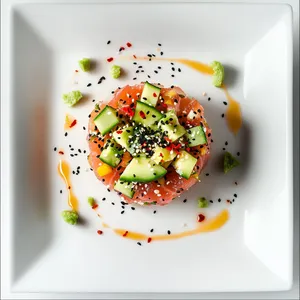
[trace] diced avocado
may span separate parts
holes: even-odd
[[[140,123],[147,126],[153,125],[155,122],[160,120],[163,116],[163,114],[162,114],[152,106],[149,105],[140,101],[137,101],[137,103],[133,120],[134,121],[138,123]]]
[[[77,212],[76,211],[72,211],[64,210],[66,211],[62,211],[61,215],[65,222],[71,225],[76,225],[78,221],[79,216]]]
[[[164,131],[167,135],[169,139],[173,142],[180,138],[181,137],[186,133],[186,131],[183,126],[180,125],[177,117],[174,111],[170,111],[166,113],[165,117],[164,117],[160,120],[159,125],[162,131]]]
[[[152,157],[151,158],[154,162],[158,164],[162,162],[166,162],[171,161],[176,157],[176,155],[175,151],[170,151],[165,148],[160,147],[156,147],[154,151],[154,153]]]
[[[199,145],[206,144],[207,142],[206,136],[204,130],[202,126],[197,126],[187,130],[186,136],[188,140],[188,146],[191,147],[197,146]]]
[[[104,135],[113,129],[120,121],[118,117],[117,118],[116,110],[113,108],[109,106],[105,106],[105,108],[98,114],[94,120],[94,122],[101,134]]]
[[[81,59],[78,63],[79,63],[79,67],[80,67],[82,71],[86,72],[90,70],[91,62],[89,58],[85,58]]]
[[[133,133],[133,128],[131,125],[130,127],[124,128],[113,132],[113,134],[112,134],[115,141],[124,148],[128,150],[129,150],[130,146],[129,144],[129,140]]]
[[[212,79],[213,79],[213,85],[217,87],[221,87],[224,80],[224,69],[223,65],[219,62],[218,61],[214,61],[210,64],[214,71]]]
[[[234,168],[240,165],[239,161],[230,153],[229,152],[225,152],[224,157],[223,168],[224,166],[224,173],[226,173],[230,171]]]
[[[112,78],[116,79],[120,77],[121,75],[121,67],[116,65],[113,65],[110,70],[110,75],[111,73]]]
[[[101,161],[112,167],[116,167],[120,162],[121,161],[122,153],[116,144],[111,140],[107,140],[107,141],[102,152],[100,156]]]
[[[118,180],[115,185],[114,188],[116,191],[120,192],[126,196],[130,198],[132,198],[135,192],[134,185],[132,182],[127,182],[119,180]]]
[[[160,88],[153,85],[148,82],[146,82],[144,86],[142,94],[140,100],[149,104],[155,107],[159,98],[161,88],[160,90]]]
[[[167,170],[162,167],[163,166],[158,165],[150,159],[145,157],[141,157],[137,158],[134,158],[129,164],[124,171],[120,178],[120,180],[124,181],[133,182],[150,182],[158,179],[164,176],[167,172]]]
[[[177,173],[181,176],[186,179],[189,179],[198,160],[187,152],[183,150],[181,150],[179,154],[173,163],[173,165]]]
[[[83,96],[79,90],[75,90],[77,91],[72,91],[66,94],[63,94],[62,96],[64,103],[71,107],[72,106],[73,106],[81,100]]]

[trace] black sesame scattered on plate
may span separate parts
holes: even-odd
[[[54,151],[57,151],[57,147],[54,147]]]
[[[105,196],[103,199],[102,197],[102,201],[105,201],[106,200]]]
[[[87,127],[83,126],[83,130],[86,130],[86,128]]]
[[[124,214],[125,212],[125,210],[123,210],[122,209],[121,214]]]
[[[158,74],[158,71],[156,70],[154,70],[154,73]]]
[[[226,140],[225,143],[226,147],[228,144],[228,142]]]
[[[234,197],[237,198],[237,194],[235,192]]]
[[[212,100],[210,99],[212,98],[208,97],[208,101]]]
[[[115,203],[113,202],[110,204],[115,205]]]
[[[173,75],[172,73],[171,77],[175,77],[174,73]]]
[[[87,87],[89,87],[93,84],[89,83],[88,82]]]
[[[220,116],[223,118],[224,118],[225,114],[224,113]]]
[[[208,201],[211,203],[213,203],[213,200]]]
[[[111,43],[111,41],[109,39],[107,42],[107,45]]]
[[[227,150],[225,149],[227,148],[223,148],[223,151]]]
[[[69,135],[68,134],[66,131],[64,135],[65,137]]]
[[[240,156],[240,152],[237,152],[237,156]]]
[[[171,231],[169,230],[167,232],[169,236],[171,233]]]
[[[219,197],[218,202],[221,202],[221,198],[220,199]]]
[[[156,214],[157,211],[155,210],[154,209],[153,214]]]
[[[133,80],[137,80],[137,77],[134,77]]]
[[[139,242],[137,242],[137,245],[141,246],[143,245]]]
[[[160,52],[160,55],[163,56],[163,52]]]
[[[163,45],[161,43],[157,43],[159,44],[157,45],[161,47]]]
[[[131,210],[135,210],[135,207],[131,207]]]
[[[185,199],[184,198],[183,203],[186,203],[187,201],[187,199]]]
[[[222,104],[227,105],[227,102],[225,101],[222,102],[224,103]]]
[[[64,191],[60,190],[60,194],[62,194],[62,192]]]
[[[152,233],[153,233],[154,229],[153,228],[149,231]]]
[[[209,173],[204,174],[207,176],[209,176]]]

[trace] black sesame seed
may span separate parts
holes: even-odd
[[[87,127],[83,126],[83,130],[86,130],[86,128]]]
[[[62,190],[60,190],[60,194],[62,194]]]
[[[204,174],[207,176],[209,176],[209,173]]]
[[[226,147],[228,144],[227,140],[225,143]]]
[[[132,210],[135,210],[135,207],[131,207]]]
[[[235,199],[237,196],[237,194],[234,194]]]
[[[124,214],[125,211],[123,211],[125,210],[121,211],[121,214]]]
[[[227,150],[225,149],[227,148],[223,148],[223,151]]]
[[[174,63],[172,62],[169,64],[174,65]]]
[[[171,233],[171,231],[169,230],[167,232],[169,236]]]
[[[183,203],[186,203],[187,201],[187,199],[185,199],[184,198]]]
[[[115,205],[115,203],[113,202],[110,204]]]
[[[153,227],[150,231],[152,233],[154,231]]]
[[[108,42],[107,40],[107,45],[111,43],[110,39]]]
[[[134,65],[137,65],[137,62],[133,62]]]
[[[151,78],[150,75],[147,75],[148,78]]]
[[[178,72],[181,72],[181,70],[182,69],[178,68]]]
[[[218,202],[221,202],[221,199],[219,197]]]
[[[154,209],[153,214],[156,214],[157,211],[155,210]]]
[[[225,101],[222,102],[224,103],[222,104],[227,105],[227,102]]]
[[[142,244],[139,242],[137,242],[137,245],[141,246]]]
[[[136,73],[139,73],[139,70],[137,70]]]
[[[155,71],[153,72],[157,74],[159,72],[157,70],[153,70]]]
[[[212,100],[210,99],[212,98],[208,97],[208,101]]]
[[[174,73],[173,75],[172,73],[171,77],[175,77]]]
[[[88,83],[87,86],[88,87],[92,85],[91,83]]]
[[[163,52],[160,52],[161,57],[163,54]]]
[[[158,66],[158,69],[161,69],[161,66]]]
[[[161,43],[157,43],[159,44],[157,45],[161,47],[163,45]]]
[[[210,200],[210,203],[213,203],[213,200]]]
[[[133,80],[136,80],[138,78],[134,77]]]
[[[237,152],[237,156],[240,156],[240,152]]]
[[[176,68],[172,67],[172,71],[175,71],[175,69]]]
[[[54,147],[54,151],[57,151],[57,147]]]
[[[64,135],[65,135],[65,138],[68,134],[66,131]]]

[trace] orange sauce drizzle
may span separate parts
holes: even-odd
[[[71,185],[70,180],[70,168],[67,162],[63,160],[60,160],[58,166],[58,172],[64,181],[65,182],[68,193],[68,204],[72,210],[77,211],[78,211],[78,200],[74,194],[73,194]]]
[[[142,233],[130,231],[123,229],[112,229],[116,234],[125,238],[141,241],[147,241],[149,237],[151,237],[151,241],[162,241],[173,240],[182,238],[206,232],[214,231],[224,226],[229,219],[229,212],[226,208],[216,216],[203,222],[199,226],[194,229],[168,235],[153,235],[151,236]]]
[[[239,102],[233,99],[229,93],[226,86],[223,84],[221,88],[223,89],[229,103],[226,113],[226,119],[227,125],[230,131],[236,135],[240,129],[242,125],[242,117],[241,108]],[[152,57],[151,60],[156,60],[176,62],[180,63],[206,75],[213,75],[213,69],[209,65],[196,61],[187,59],[175,58],[160,58]],[[136,57],[135,60],[149,60],[149,57]]]

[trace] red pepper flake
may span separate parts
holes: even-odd
[[[126,49],[122,46],[119,48],[119,52],[123,51],[124,50]]]
[[[98,208],[98,204],[94,204],[92,207],[92,209],[94,209]]]
[[[62,155],[64,155],[64,152],[62,151],[57,152]]]
[[[166,141],[171,143],[173,141],[167,137],[165,137],[165,139]]]
[[[135,116],[134,115],[134,111],[128,106],[124,106],[126,107],[122,107],[121,110],[125,113],[129,115],[131,117]]]
[[[126,43],[127,47],[131,47],[133,45],[131,43],[127,42],[127,45]]]
[[[77,122],[76,118],[70,125],[69,128],[70,128],[74,127],[77,123]]]
[[[128,233],[128,231],[125,231],[123,235],[123,237],[126,237]]]
[[[120,130],[115,131],[118,133],[116,134],[120,134],[124,131]]]
[[[99,230],[97,231],[98,235],[102,235],[103,233],[103,231],[101,230]]]
[[[142,147],[146,147],[147,145],[147,143],[145,141],[142,145]]]
[[[157,95],[154,91],[153,96],[153,97],[157,97]]]
[[[76,73],[80,71],[76,70],[75,70]]]
[[[111,57],[107,59],[108,62],[112,62],[113,61],[113,57]]]
[[[159,156],[162,157],[163,157],[163,153],[160,153]]]
[[[229,200],[227,200],[225,201],[229,204],[231,204],[233,203]]]
[[[189,153],[190,149],[189,146],[188,148],[187,146],[186,151],[188,151]]]
[[[199,222],[203,222],[205,220],[205,216],[203,214],[199,214],[197,220]]]
[[[167,108],[169,106],[167,104],[163,103],[161,103],[161,105],[163,108]]]
[[[134,55],[132,56],[136,59],[137,58],[136,55]]]
[[[150,236],[147,241],[149,244],[152,240],[152,238]]]
[[[146,119],[146,116],[144,112],[142,111],[140,111],[139,114],[140,115],[142,119]]]

